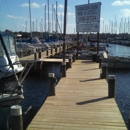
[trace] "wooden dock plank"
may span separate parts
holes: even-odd
[[[51,58],[46,58],[44,59],[40,59],[44,62],[63,62],[63,59],[59,59]],[[65,62],[69,62],[69,60],[67,59],[65,59]]]
[[[66,77],[61,78],[56,87],[56,96],[51,96],[47,98],[47,99],[38,112],[28,127],[27,130],[87,130],[127,130],[127,129],[124,122],[120,112],[114,98],[108,98],[108,85],[106,79],[100,79],[100,69],[98,68],[98,64],[90,61],[84,60],[75,60],[77,61],[73,63],[72,68],[68,69],[67,72]]]

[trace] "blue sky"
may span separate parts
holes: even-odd
[[[128,28],[130,18],[130,0],[90,0],[90,3],[100,2],[102,3],[101,8],[100,28],[100,32],[115,32],[119,33],[119,31],[122,32],[128,32],[130,31]],[[28,0],[0,0],[0,31],[4,31],[6,29],[14,31],[25,31],[26,20],[27,22],[27,29],[28,33],[30,31],[29,18],[29,13]],[[42,31],[41,27],[42,23],[44,26],[44,17],[45,13],[44,9],[45,5],[45,3],[48,8],[47,1],[48,0],[30,0],[31,4],[31,11],[32,21],[34,21],[34,30],[36,30],[36,19],[37,21],[37,29],[38,31]],[[78,5],[87,4],[89,0],[68,0],[68,8],[67,27],[67,33],[74,33],[75,31],[76,26],[75,21],[75,6]],[[57,0],[58,8],[58,18],[59,24],[63,29],[63,22],[64,16],[63,18],[64,8],[64,0]],[[53,24],[53,31],[55,31],[55,25],[54,27],[55,21],[52,25],[52,3],[53,4],[55,8],[56,4],[56,0],[49,0],[50,5],[49,10],[50,31],[52,32],[52,26]],[[46,29],[48,29],[48,24],[46,25]],[[45,28],[43,25],[43,32]],[[48,16],[47,19],[47,24],[48,20]],[[113,26],[116,25],[116,27]]]

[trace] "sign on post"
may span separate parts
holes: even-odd
[[[88,23],[86,24],[76,24],[76,31],[79,32],[99,32],[100,27],[99,23]]]
[[[79,5],[75,6],[76,19],[76,23],[81,23],[96,22],[100,22],[100,14],[101,2],[96,2],[98,3],[93,3],[89,4]]]

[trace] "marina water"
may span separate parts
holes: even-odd
[[[24,114],[26,112],[28,108],[32,108],[31,109],[28,115],[23,116],[24,126],[26,127],[31,120],[39,109],[46,99],[48,95],[49,89],[48,77],[48,73],[54,73],[57,80],[57,84],[60,79],[61,75],[61,64],[59,63],[53,63],[49,64],[44,64],[43,66],[43,70],[42,74],[40,73],[33,73],[33,71],[30,72],[25,79],[23,83],[23,90],[24,98],[21,102],[20,105],[22,106],[22,110]],[[9,130],[6,128],[10,127],[10,108],[8,107],[3,107],[5,108],[0,108],[0,130]],[[1,80],[1,84],[6,88],[4,89],[11,89],[15,86],[16,82],[13,76],[9,78],[2,81]]]
[[[116,77],[116,90],[115,99],[116,101],[123,118],[126,124],[127,128],[129,127],[129,121],[130,105],[130,69],[125,69],[121,68],[123,69],[109,69],[108,72],[109,75],[115,75]],[[122,57],[126,57],[130,58],[130,47],[128,46],[113,44],[109,44],[110,46],[108,50],[108,55],[110,55]]]
[[[29,108],[31,107],[32,111],[29,117],[27,117],[28,122],[25,123],[29,123],[40,107],[43,104],[47,97],[49,88],[48,83],[48,73],[55,73],[56,79],[57,77],[57,82],[60,80],[61,76],[60,69],[61,71],[61,64],[59,63],[52,63],[50,64],[45,64],[44,67],[42,74],[42,76],[39,74],[30,73],[26,78],[24,82],[23,83],[24,89],[23,87],[24,92],[24,96],[25,98],[20,104],[22,107],[23,113]],[[121,113],[124,120],[128,128],[129,117],[130,105],[130,69],[109,69],[108,74],[111,75],[115,75],[116,77],[116,98],[115,96],[116,101]],[[118,56],[129,57],[130,55],[130,47],[121,45],[113,44],[109,44],[110,46],[108,49],[108,53],[109,55]],[[8,122],[7,121],[7,116],[8,118],[10,108],[2,108],[4,109],[0,109],[0,130],[7,130],[7,124],[11,124]],[[10,78],[3,84],[11,88],[15,83],[14,81],[13,83],[13,78]]]

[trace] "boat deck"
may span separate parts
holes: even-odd
[[[28,127],[27,130],[127,130],[126,126],[117,105],[114,98],[108,98],[108,85],[106,79],[101,79],[99,78],[100,74],[100,69],[98,68],[98,64],[89,60],[75,60],[77,61],[73,63],[72,68],[71,68],[67,70],[66,77],[61,78],[56,87],[56,95],[54,96],[49,96],[41,107],[40,109]]]

